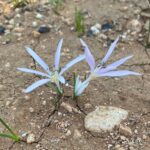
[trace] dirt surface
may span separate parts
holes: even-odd
[[[93,0],[66,0],[64,9],[60,11],[60,15],[55,14],[50,5],[39,2],[30,6],[32,11],[19,11],[20,17],[16,18],[17,11],[11,9],[11,14],[15,12],[14,17],[16,23],[21,23],[21,31],[10,30],[10,34],[2,34],[0,37],[0,115],[20,136],[26,133],[33,133],[37,139],[33,144],[28,144],[24,142],[14,143],[10,140],[0,138],[0,150],[5,150],[9,149],[16,150],[150,150],[150,60],[148,53],[150,54],[150,48],[146,52],[144,47],[141,43],[145,42],[147,31],[143,29],[134,35],[129,35],[125,40],[121,40],[109,61],[110,62],[131,54],[135,56],[122,67],[124,69],[131,69],[144,75],[140,76],[131,76],[120,78],[100,78],[92,82],[83,95],[79,99],[79,104],[86,114],[95,109],[96,106],[103,105],[113,106],[123,108],[129,112],[129,118],[123,123],[130,127],[133,133],[131,137],[126,137],[118,132],[117,128],[110,133],[104,134],[97,134],[88,132],[84,127],[84,119],[85,115],[73,112],[69,112],[62,107],[50,116],[49,125],[45,125],[48,121],[49,116],[53,111],[54,107],[52,101],[56,98],[56,94],[50,88],[43,86],[29,94],[24,94],[23,89],[28,86],[36,80],[39,80],[35,76],[19,72],[15,69],[18,67],[25,67],[29,68],[34,66],[33,59],[25,52],[25,45],[33,48],[47,63],[51,67],[53,66],[54,56],[57,43],[60,38],[64,38],[61,61],[63,65],[82,52],[79,40],[76,32],[69,30],[73,26],[75,6],[89,12],[89,17],[85,19],[86,30],[96,23],[104,24],[107,21],[114,21],[114,28],[110,31],[103,33],[107,36],[106,40],[101,39],[97,36],[87,37],[86,34],[82,37],[88,44],[94,56],[98,59],[102,58],[106,52],[111,41],[115,39],[119,35],[127,31],[126,25],[130,20],[139,18],[140,12],[148,7],[147,1],[133,0]],[[31,26],[34,20],[38,21],[38,26],[46,24],[51,26],[50,32],[42,34],[37,38],[34,37],[32,32],[37,29]],[[89,69],[86,63],[81,63],[72,68],[83,76]],[[70,87],[67,87],[62,101],[67,103],[76,108],[75,104],[72,100],[70,92]],[[9,19],[6,19],[6,14],[0,13],[0,23],[7,27]],[[38,20],[35,16],[39,7],[44,10],[40,12],[44,17]],[[65,74],[70,84],[72,83],[72,71]],[[143,26],[147,19],[140,17],[140,22]],[[0,124],[0,132],[6,131]],[[140,33],[144,40],[138,41]],[[87,104],[91,104],[91,108],[86,108]],[[141,11],[135,15],[135,10]],[[119,30],[116,30],[119,26],[123,27]],[[12,39],[7,43],[8,38]],[[0,5],[2,9],[4,6]]]

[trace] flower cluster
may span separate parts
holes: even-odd
[[[90,51],[90,50],[85,42],[81,39],[80,38],[81,46],[82,44],[84,50],[84,54],[78,56],[63,67],[60,67],[60,60],[61,52],[63,41],[63,39],[60,40],[57,47],[55,55],[54,64],[54,69],[50,70],[47,64],[30,48],[26,48],[26,50],[41,67],[43,68],[44,72],[42,72],[35,70],[24,68],[16,68],[19,70],[23,72],[34,74],[42,77],[44,78],[37,81],[28,87],[25,91],[25,93],[28,93],[41,86],[50,82],[51,84],[55,85],[56,88],[60,95],[61,94],[63,93],[63,88],[62,90],[61,84],[66,84],[65,79],[63,75],[67,70],[77,63],[81,61],[86,60],[90,68],[90,73],[88,77],[83,81],[80,80],[80,76],[78,75],[75,77],[74,82],[74,96],[76,97],[81,95],[89,84],[91,80],[92,80],[98,77],[118,77],[130,75],[139,75],[141,74],[132,71],[126,70],[117,70],[118,67],[124,63],[129,59],[132,58],[132,55],[123,58],[112,63],[113,64],[106,65],[107,60],[108,60],[115,48],[119,39],[119,36],[111,45],[108,51],[103,59],[96,65],[95,59],[94,58]]]

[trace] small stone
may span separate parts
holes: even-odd
[[[38,23],[35,21],[32,22],[32,27],[35,28],[38,26]]]
[[[12,30],[14,27],[14,25],[9,24],[8,26],[7,24],[7,29]]]
[[[95,26],[93,26],[89,29],[92,31],[93,35],[96,35],[100,33],[99,29]]]
[[[37,19],[42,19],[43,17],[43,15],[39,13],[37,13],[36,16]]]
[[[99,38],[101,38],[103,40],[107,40],[108,37],[106,37],[108,36],[102,33],[100,35],[99,33]]]
[[[5,27],[1,26],[0,27],[0,35],[5,33]]]
[[[138,130],[135,129],[134,132],[136,134],[138,134]]]
[[[21,15],[20,14],[16,14],[15,18],[16,17],[17,18],[21,18]]]
[[[131,129],[130,128],[126,126],[120,125],[119,128],[120,135],[121,134],[127,137],[133,136],[131,135],[133,134]]]
[[[82,135],[78,129],[75,129],[74,132],[73,138],[76,139],[82,138],[81,137]]]
[[[101,24],[97,23],[94,25],[97,29],[101,30]]]
[[[66,136],[70,136],[71,135],[71,131],[69,130],[67,130]]]
[[[40,37],[40,33],[36,31],[32,31],[32,34],[34,38],[39,38]]]
[[[35,142],[35,135],[33,134],[29,134],[27,138],[27,143],[30,144],[34,142]]]
[[[141,22],[139,20],[135,19],[131,20],[127,23],[127,26],[126,26],[129,31],[130,29],[132,33],[134,30],[137,34],[138,33],[142,30],[142,26],[143,26]]]
[[[10,100],[9,102],[8,100],[6,103],[6,107],[7,105],[9,107],[11,104]]]
[[[68,111],[70,113],[74,112],[73,111],[73,109],[71,105],[67,103],[63,102],[61,103],[61,107],[62,107]]]
[[[98,107],[92,112],[86,115],[88,116],[85,117],[84,124],[84,125],[87,130],[100,133],[104,131],[111,131],[115,126],[119,125],[121,121],[127,118],[128,114],[129,113],[125,110],[120,108],[108,106],[100,106]]]
[[[17,27],[13,29],[15,30],[13,31],[20,33],[21,33],[25,30],[24,29],[23,27]]]
[[[29,109],[30,113],[33,113],[34,112],[34,108],[30,107]]]
[[[44,26],[40,26],[38,30],[39,33],[46,33],[50,31],[50,28],[48,26],[42,25]]]
[[[118,143],[116,146],[115,144],[114,150],[117,150],[121,147]]]
[[[89,103],[85,103],[87,104],[84,104],[84,108],[87,109],[93,108],[91,107],[93,106]]]
[[[42,104],[43,105],[45,106],[46,105],[46,101],[43,101]]]
[[[14,19],[10,19],[12,20],[9,20],[9,24],[14,25],[15,23]]]
[[[30,96],[29,95],[25,95],[24,99],[25,97],[25,100],[30,100]]]
[[[147,136],[145,134],[142,136],[143,140],[146,140],[147,138]]]

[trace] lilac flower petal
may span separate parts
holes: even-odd
[[[27,47],[26,50],[34,59],[46,72],[50,74],[51,73],[47,64],[35,53],[32,49]]]
[[[131,55],[126,57],[125,57],[107,66],[107,68],[110,68],[111,70],[115,69],[124,63],[129,59],[133,57],[133,55]]]
[[[75,64],[85,59],[85,55],[81,55],[77,57],[64,66],[61,70],[60,75],[61,75],[67,70]]]
[[[105,56],[102,60],[101,63],[103,63],[101,64],[106,63],[107,59],[108,60],[116,46],[117,42],[119,41],[119,37],[116,38],[116,39],[111,45],[108,51]]]
[[[85,83],[83,82],[80,86],[75,93],[77,97],[78,96],[81,95],[86,88],[88,86],[89,82]]]
[[[63,76],[59,76],[59,81],[63,84],[65,84],[65,80]]]
[[[39,75],[41,76],[50,78],[50,75],[43,73],[39,71],[34,70],[25,68],[17,68],[17,70],[28,73]]]
[[[80,41],[82,45],[84,48],[86,60],[90,67],[90,68],[92,72],[95,68],[95,60],[88,47],[86,43],[81,39],[80,40]]]
[[[54,68],[57,70],[59,70],[59,66],[60,60],[61,50],[63,42],[63,39],[61,39],[58,43],[57,49],[56,50],[54,64]]]
[[[130,75],[142,75],[140,74],[139,73],[126,70],[120,70],[118,71],[110,71],[105,73],[99,74],[99,76],[104,77],[104,76],[113,77],[125,76]]]
[[[121,59],[109,65],[105,68],[102,68],[100,69],[96,72],[94,73],[99,74],[106,73],[107,72],[115,69],[124,63],[129,59],[133,57],[133,55],[129,56],[128,56]]]
[[[25,90],[25,91],[23,92],[28,93],[41,86],[51,81],[49,80],[51,79],[41,79],[43,80],[39,80],[34,83],[31,85],[26,89]]]

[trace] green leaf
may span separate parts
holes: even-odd
[[[0,133],[0,137],[7,138],[11,139],[17,142],[20,141],[20,138],[16,136],[8,134],[2,133]]]
[[[16,135],[12,130],[4,121],[1,117],[0,120],[0,121],[6,128],[11,134],[16,136]]]

